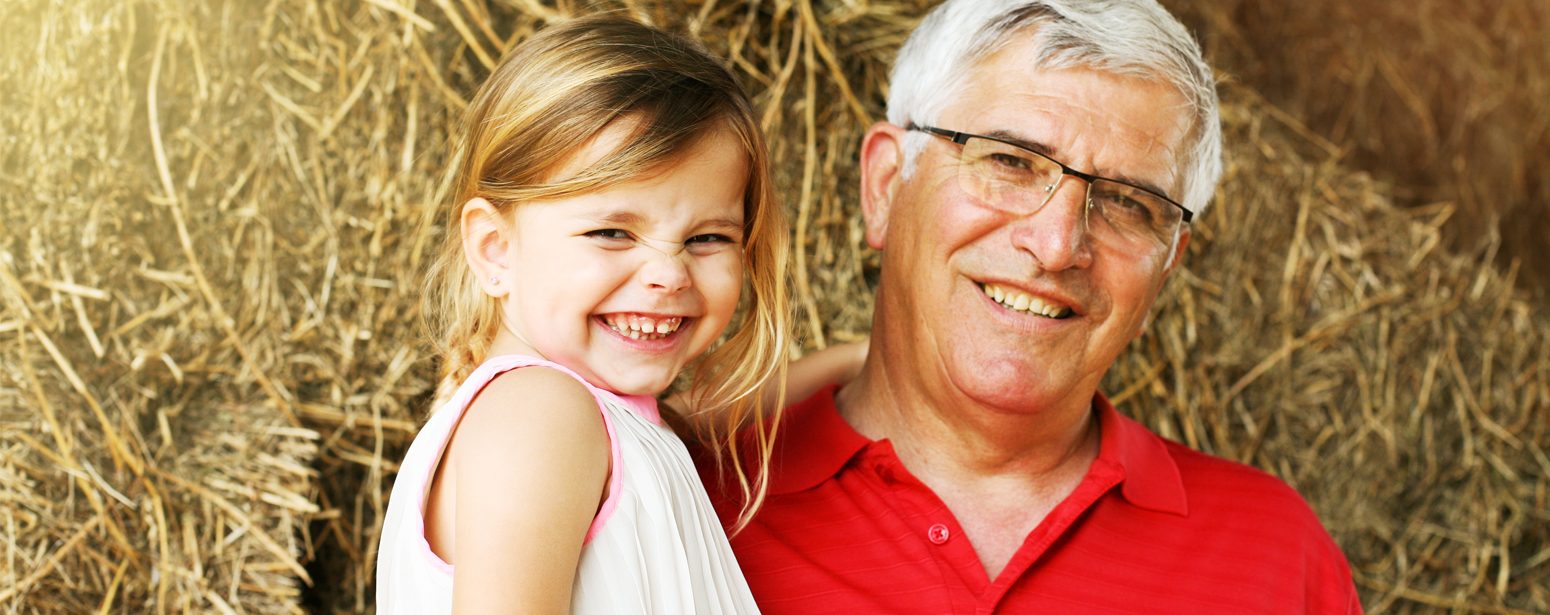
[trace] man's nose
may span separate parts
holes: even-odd
[[[1035,211],[1012,222],[1011,238],[1015,247],[1029,252],[1045,270],[1056,271],[1072,268],[1084,268],[1091,263],[1093,256],[1092,243],[1087,224],[1088,183],[1064,174],[1051,190],[1046,201]]]
[[[642,264],[639,274],[640,280],[651,290],[665,292],[679,292],[691,287],[692,281],[686,261],[688,251],[681,249],[671,251],[651,249],[646,262]]]

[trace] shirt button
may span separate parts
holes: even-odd
[[[939,545],[943,544],[948,541],[950,534],[948,527],[943,524],[934,524],[928,529],[927,534],[928,539],[933,543]]]

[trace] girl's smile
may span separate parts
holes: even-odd
[[[502,301],[503,330],[498,332],[489,354],[534,354],[568,367],[599,386],[620,393],[653,395],[665,389],[686,364],[701,354],[721,335],[736,309],[742,284],[745,186],[748,170],[747,154],[735,135],[723,129],[709,134],[678,161],[644,179],[565,199],[517,204],[514,220],[503,229],[482,199],[473,199],[465,209],[470,265],[480,272],[485,290]],[[628,126],[607,129],[567,167],[586,166],[615,151]]]
[[[663,339],[677,332],[686,318],[681,316],[656,316],[637,314],[606,314],[596,318],[621,336],[637,341],[654,341]]]

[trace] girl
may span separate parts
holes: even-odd
[[[377,591],[379,613],[754,613],[757,609],[682,443],[662,422],[670,417],[720,453],[749,496],[744,521],[763,496],[764,476],[741,465],[740,441],[764,464],[770,441],[760,402],[779,409],[782,394],[764,389],[784,377],[786,227],[772,196],[764,144],[750,104],[724,65],[690,42],[620,18],[598,16],[550,27],[517,47],[496,69],[469,107],[444,251],[432,273],[431,293],[444,338],[442,404],[409,449],[394,486],[379,548]],[[743,316],[726,342],[694,365],[691,406],[708,410],[691,418],[660,415],[654,397],[720,337],[742,300]],[[805,389],[860,363],[856,358],[815,373]],[[744,425],[753,436],[742,441],[732,435]]]

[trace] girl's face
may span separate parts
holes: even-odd
[[[684,365],[705,351],[727,326],[737,306],[742,278],[747,155],[734,134],[722,129],[711,135],[662,172],[600,192],[565,199],[518,205],[508,241],[483,248],[494,265],[484,281],[486,289],[502,292],[504,330],[497,337],[492,354],[515,352],[535,354],[570,368],[595,385],[622,394],[654,395],[669,386]],[[622,131],[609,130],[578,156],[587,165],[614,146]]]

